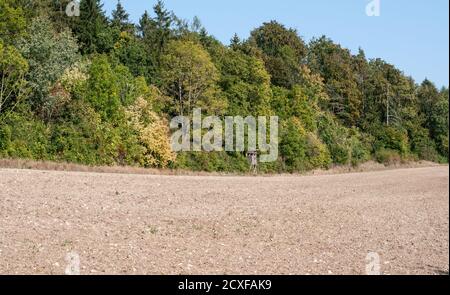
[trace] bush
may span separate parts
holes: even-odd
[[[141,97],[136,100],[136,102],[128,108],[126,114],[128,121],[128,126],[135,132],[141,147],[141,152],[142,156],[140,162],[141,165],[147,167],[158,167],[165,168],[176,159],[176,154],[172,152],[170,144],[168,123],[157,115],[152,109],[148,101]]]
[[[387,165],[393,165],[401,163],[402,159],[402,158],[398,151],[390,149],[386,149],[382,148],[382,149],[376,151],[375,156],[376,159],[379,163]]]
[[[440,153],[445,157],[447,162],[449,161],[449,136],[447,135],[445,136],[441,136],[440,141]]]
[[[328,150],[327,146],[323,144],[317,136],[313,133],[308,133],[307,138],[307,154],[306,152],[307,157],[308,165],[310,169],[321,168],[328,168],[332,161],[330,153]]]
[[[349,164],[356,165],[370,159],[370,137],[366,134],[362,134],[356,129],[349,129],[339,124],[335,118],[330,113],[324,113],[319,116],[318,122],[318,126],[320,137],[327,146],[334,164],[345,165]]]
[[[84,132],[81,126],[77,126],[70,122],[63,122],[60,124],[56,125],[53,131],[51,140],[52,144],[52,150],[56,158],[61,161],[81,164],[92,165],[101,164],[98,158],[96,151],[94,147],[95,137],[91,138]]]
[[[101,116],[102,120],[107,121],[113,121],[119,119],[120,115],[121,100],[120,99],[120,90],[113,69],[106,56],[103,55],[98,57],[94,58],[88,72],[89,77],[86,83],[87,91],[85,94],[84,99],[90,103],[93,107]]]
[[[439,156],[434,142],[429,136],[429,131],[424,128],[418,128],[410,135],[411,141],[411,145],[410,143],[412,153],[416,154],[420,160],[421,159],[431,161],[438,161]]]
[[[314,133],[307,132],[298,118],[293,117],[287,121],[283,122],[282,126],[281,135],[280,151],[287,170],[291,172],[298,171],[303,171],[318,168],[327,168],[331,162],[331,158],[327,148],[318,138]]]
[[[48,140],[49,136],[49,130],[42,121],[34,119],[33,115],[27,112],[25,113],[14,112],[7,117],[3,119],[2,125],[0,125],[0,156],[11,158],[19,158],[41,160],[52,159],[49,153],[50,145]]]
[[[238,153],[216,152],[207,153],[201,152],[182,152],[177,155],[176,162],[171,167],[173,168],[190,170],[197,171],[204,171],[211,172],[215,171],[220,172],[250,172],[250,165],[245,155]]]
[[[357,166],[357,165],[365,162],[370,160],[371,158],[370,146],[373,140],[371,136],[367,134],[363,134],[359,132],[359,131],[355,129],[351,129],[352,136],[349,139],[350,151],[351,155],[350,157],[350,161],[353,166]]]
[[[382,126],[378,125],[373,127],[373,133],[376,139],[375,148],[376,150],[387,149],[393,150],[397,151],[400,155],[404,156],[408,154],[409,150],[409,142],[408,135],[406,130],[397,128],[392,126]]]
[[[109,137],[101,121],[100,117],[91,106],[80,100],[70,101],[63,113],[63,114],[53,126],[51,138],[52,146],[52,152],[58,160],[90,165],[94,165],[109,164],[113,163],[112,158],[105,155],[102,159],[98,151],[104,150],[104,142],[101,138]]]
[[[139,144],[137,138],[128,127],[125,121],[117,121],[113,123],[102,121],[100,115],[86,102],[79,100],[74,100],[69,103],[63,115],[52,125],[51,144],[52,147],[51,152],[57,160],[71,162],[88,165],[135,165],[139,164],[143,153],[142,148]]]

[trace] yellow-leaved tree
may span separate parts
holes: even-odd
[[[170,143],[170,131],[168,125],[167,120],[159,116],[153,109],[148,99],[144,98],[145,97],[140,95],[132,105],[127,108],[126,113],[129,124],[135,131],[137,133],[139,141],[143,148],[143,156],[140,164],[146,167],[153,167],[164,168],[176,160],[176,154],[172,151]],[[149,91],[155,95],[159,95],[159,91],[155,88],[150,87]]]

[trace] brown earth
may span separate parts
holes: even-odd
[[[79,254],[81,274],[366,274],[367,254],[372,252],[379,253],[382,274],[449,274],[449,166],[332,175],[306,176],[244,177],[143,175],[0,169],[0,274],[65,274],[67,254],[73,252]]]

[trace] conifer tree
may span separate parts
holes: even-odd
[[[111,22],[113,27],[119,28],[122,32],[123,31],[130,29],[130,27],[129,14],[127,13],[119,0],[116,6],[115,10],[112,11],[112,20]]]
[[[112,49],[113,43],[113,37],[111,33],[108,29],[107,19],[103,10],[103,4],[101,4],[100,0],[80,0],[80,14],[73,26],[73,31],[81,44],[81,49],[83,53],[93,53],[95,52],[100,53],[107,52]]]

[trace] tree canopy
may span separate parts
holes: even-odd
[[[294,172],[340,165],[356,165],[371,160],[388,163],[423,159],[438,162],[448,162],[449,118],[448,88],[439,89],[429,80],[417,82],[394,66],[381,59],[368,59],[362,49],[354,53],[324,35],[306,43],[299,32],[276,21],[267,22],[251,31],[247,40],[233,34],[229,44],[223,44],[208,33],[198,17],[190,21],[179,18],[160,0],[134,24],[119,0],[111,16],[106,16],[101,0],[80,0],[80,17],[67,17],[64,10],[69,0],[54,1],[0,0],[0,157],[73,162],[90,165],[130,165],[148,167],[164,167],[211,171],[249,171],[244,152],[173,153],[170,148],[169,120],[174,116],[191,114],[194,108],[201,108],[203,113],[218,116],[278,116],[280,120],[280,155],[276,162],[260,165],[263,172]]]

